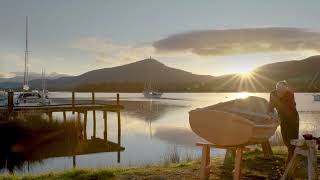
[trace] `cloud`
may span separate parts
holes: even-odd
[[[177,53],[178,52],[190,52],[197,55],[204,56],[217,56],[255,53],[264,52],[298,51],[320,51],[320,32],[313,32],[302,29],[294,28],[285,28],[275,27],[273,28],[255,28],[237,29],[215,30],[210,30],[196,31],[172,35],[166,38],[154,42],[153,46],[157,52]]]
[[[136,46],[115,43],[111,41],[107,40],[100,39],[94,38],[82,38],[72,42],[70,47],[76,49],[82,50],[90,53],[94,55],[96,63],[101,63],[113,65],[118,65],[143,59],[148,57],[154,55],[154,48],[150,44],[134,45]]]

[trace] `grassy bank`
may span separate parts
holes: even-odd
[[[82,180],[89,179],[155,179],[153,180],[162,179],[196,179],[198,178],[200,163],[199,161],[188,161],[190,162],[178,163],[169,163],[161,165],[155,165],[142,167],[122,168],[94,169],[79,169],[61,172],[59,173],[49,173],[32,176],[1,176],[0,179],[16,180],[14,179],[37,180],[48,179],[50,180],[63,179],[67,180],[72,179],[78,179]],[[245,153],[244,157],[243,166],[244,179],[279,179],[284,170],[283,167],[286,155],[285,150],[278,148],[274,148],[274,157],[271,159],[265,159],[260,151],[253,151]],[[232,179],[233,162],[232,158],[214,158],[212,161],[213,166],[211,170],[211,174],[210,179]],[[301,177],[305,175],[302,169],[297,176]],[[301,164],[301,167],[306,167],[306,165]]]

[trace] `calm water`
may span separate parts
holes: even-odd
[[[196,158],[200,156],[200,149],[193,145],[201,139],[192,133],[189,127],[188,118],[188,113],[191,109],[211,105],[220,102],[237,98],[241,98],[252,95],[268,98],[269,94],[265,93],[250,94],[246,93],[168,93],[164,94],[162,99],[156,100],[150,100],[143,98],[142,94],[123,93],[119,95],[127,108],[121,113],[122,123],[122,146],[126,148],[121,154],[121,162],[117,164],[117,153],[101,153],[76,156],[76,166],[80,168],[89,168],[119,166],[136,166],[164,162],[173,151],[177,151],[181,155],[181,159]],[[320,137],[320,128],[319,124],[320,116],[320,102],[314,102],[312,94],[296,93],[297,108],[300,114],[300,132],[311,132]],[[35,173],[51,171],[59,171],[73,168],[73,157],[61,157],[45,159],[40,162],[32,163],[26,163],[20,168],[16,170],[16,173]],[[117,143],[117,122],[115,113],[108,113],[108,139]],[[103,138],[103,122],[101,113],[97,113],[97,136]],[[116,93],[96,93],[96,100],[107,100],[114,99]],[[67,92],[63,93],[59,92],[53,92],[50,96],[54,98],[71,98],[71,93]],[[87,131],[88,137],[92,137],[92,116],[89,112]],[[81,93],[77,93],[76,98],[89,100],[92,94]],[[224,155],[224,150],[211,150],[214,156]],[[278,144],[277,139],[279,132],[273,138],[273,144]],[[57,113],[53,115],[61,120],[62,114]],[[68,117],[72,117],[72,114],[67,114]]]

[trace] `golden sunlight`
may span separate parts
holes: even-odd
[[[240,76],[244,78],[248,78],[252,76],[254,74],[250,71],[246,72],[239,73]]]
[[[252,95],[252,93],[246,92],[241,92],[237,93],[237,94],[236,98],[239,99],[243,99],[248,97]]]

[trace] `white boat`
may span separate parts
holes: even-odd
[[[161,97],[163,93],[159,92],[151,91],[144,91],[143,94],[145,98],[161,98]]]
[[[0,106],[6,106],[7,104],[7,93],[4,91],[0,91]]]
[[[160,97],[164,94],[162,92],[156,91],[156,90],[152,88],[151,84],[151,80],[150,79],[148,83],[145,83],[144,90],[142,94],[143,94],[145,98],[162,98]],[[150,56],[150,60],[152,59]]]
[[[49,98],[44,94],[40,93],[37,91],[33,91],[29,92],[22,92],[17,94],[14,101],[16,103],[13,105],[18,106],[38,106],[49,105],[51,102]]]
[[[26,43],[25,58],[24,75],[23,90],[24,91],[17,94],[14,99],[14,105],[17,106],[37,106],[48,105],[51,103],[47,93],[46,94],[44,76],[44,70],[42,73],[42,83],[43,89],[41,94],[38,90],[34,90],[30,91],[30,88],[28,82],[28,60],[29,62],[28,55],[28,17],[26,17]]]
[[[314,101],[320,101],[320,94],[315,94],[313,95]]]
[[[277,116],[270,117],[267,113],[268,102],[265,99],[256,97],[249,97],[245,99],[239,99],[203,108],[196,109],[189,112],[189,121],[191,129],[198,135],[209,142],[221,146],[234,146],[264,143],[274,134],[279,124]]]

